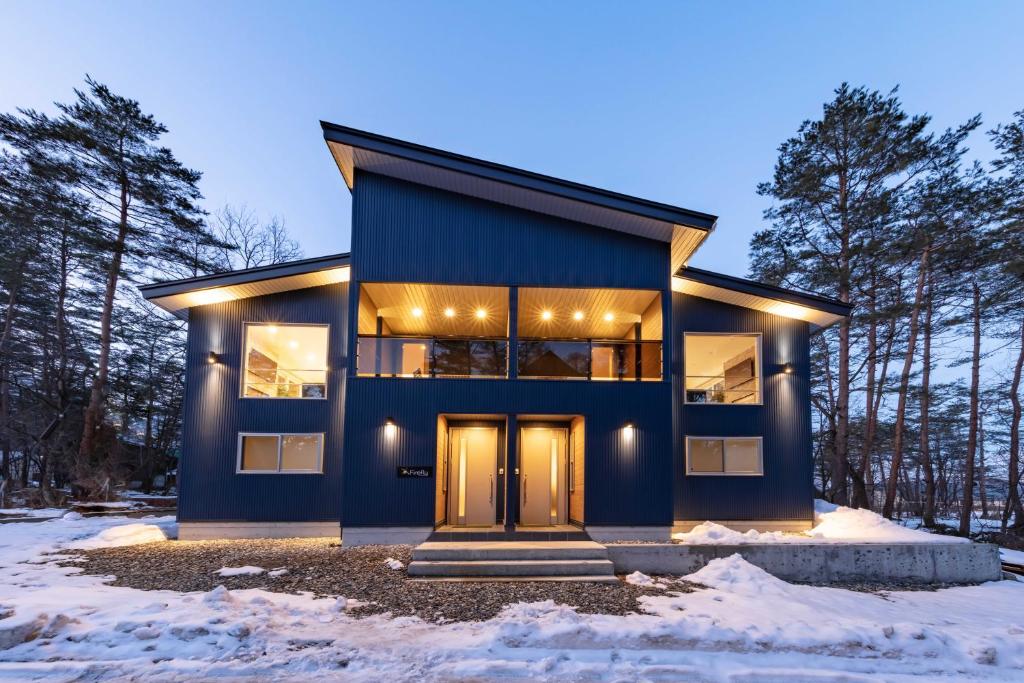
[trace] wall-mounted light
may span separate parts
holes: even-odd
[[[384,423],[384,427],[385,435],[389,440],[394,438],[397,432],[397,426],[393,418],[387,417]]]
[[[786,374],[793,374],[795,370],[794,364],[787,362],[783,364],[783,372]]]
[[[626,441],[631,441],[633,438],[635,430],[635,424],[631,421],[627,421],[622,428],[622,432],[623,436]]]
[[[219,363],[220,359],[217,353],[210,351],[207,357],[207,364],[214,364]]]

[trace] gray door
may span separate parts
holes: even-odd
[[[543,526],[567,523],[566,496],[567,492],[567,434],[564,428],[525,427],[520,430],[520,524],[527,526]]]
[[[494,427],[457,427],[450,430],[449,439],[449,478],[448,517],[450,524],[465,526],[490,526],[495,524],[495,499],[498,429]]]

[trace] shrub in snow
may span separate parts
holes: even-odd
[[[226,577],[250,575],[258,575],[264,573],[266,570],[260,567],[252,566],[242,566],[238,567],[223,567],[215,571],[214,573],[222,577]]]
[[[404,564],[400,561],[394,558],[388,557],[385,561],[385,563],[390,569],[395,570],[400,570],[404,568]]]

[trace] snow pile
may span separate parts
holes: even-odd
[[[385,563],[390,569],[395,570],[399,570],[403,569],[405,565],[400,561],[393,558],[389,557],[385,559]]]
[[[283,568],[277,568],[269,571],[268,574],[269,577],[276,578],[284,575],[288,573],[289,569],[281,567]]]
[[[260,567],[252,566],[231,567],[223,567],[215,571],[214,573],[222,577],[242,576],[263,574],[266,570]]]
[[[659,585],[653,578],[639,571],[635,571],[625,577],[626,583],[633,585],[644,587],[655,587]]]
[[[686,580],[739,595],[751,595],[784,594],[790,585],[743,559],[740,554],[736,553],[728,557],[715,559],[696,572],[685,577]]]
[[[697,525],[689,532],[672,534],[673,539],[684,543],[698,545],[732,545],[778,543],[959,543],[970,542],[963,538],[938,535],[920,530],[910,529],[888,520],[870,510],[850,508],[836,505],[816,499],[814,517],[815,527],[802,533],[760,532],[752,529],[745,532],[739,532],[713,522],[705,522]]]
[[[958,543],[969,542],[968,539],[933,534],[922,530],[910,529],[888,520],[870,510],[849,508],[832,504],[818,499],[815,503],[815,527],[804,534],[818,540],[854,541],[878,543]]]
[[[111,527],[90,538],[70,544],[69,548],[89,550],[93,549],[118,547],[166,541],[167,537],[163,530],[157,525],[151,524],[134,523]],[[69,520],[67,514],[64,519],[71,521],[79,521],[73,518]]]

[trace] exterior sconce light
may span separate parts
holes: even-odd
[[[385,418],[384,426],[385,436],[390,440],[394,438],[397,432],[397,426],[393,418],[389,417]]]
[[[786,374],[793,374],[795,370],[794,366],[791,362],[787,362],[783,364],[783,372]]]
[[[634,423],[632,421],[628,421],[622,426],[623,437],[628,441],[632,441],[634,435],[635,427]]]
[[[221,361],[217,353],[210,351],[207,357],[207,364],[215,364]]]

